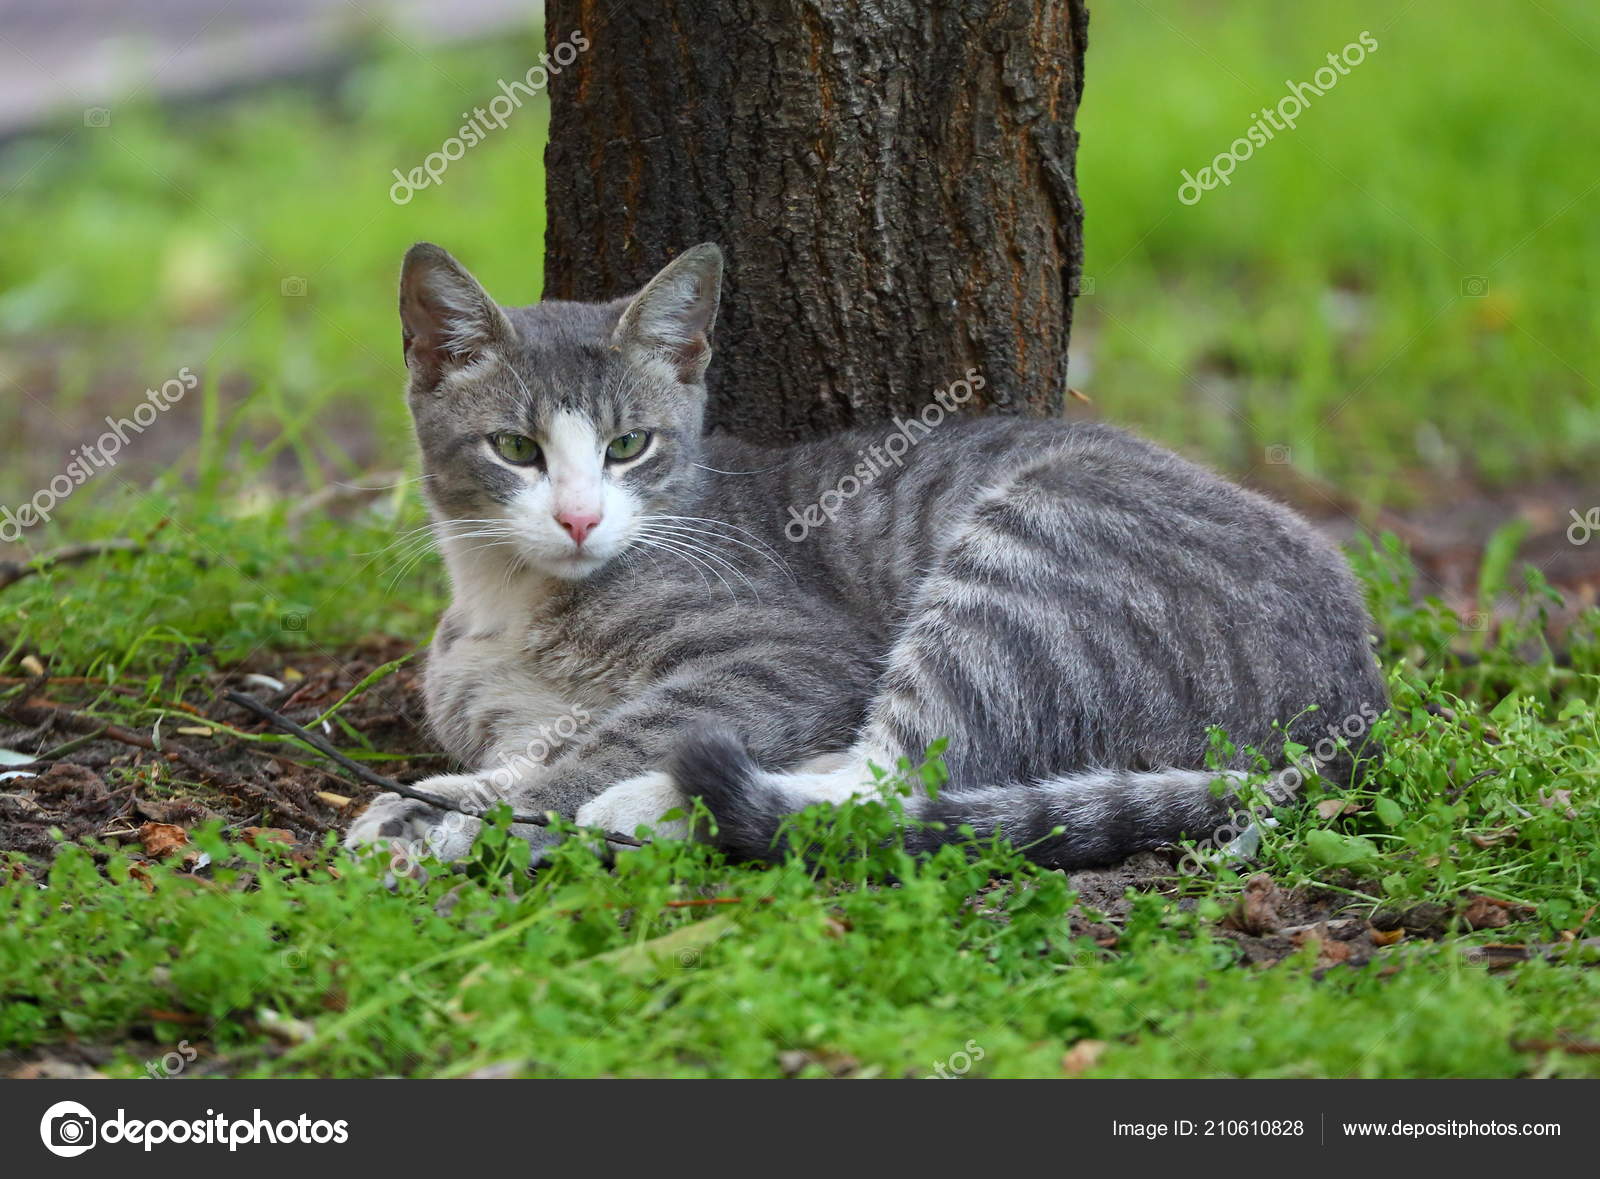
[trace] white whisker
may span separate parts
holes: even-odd
[[[670,542],[680,546],[707,561],[713,563],[713,573],[716,565],[727,570],[742,581],[759,603],[761,599],[755,585],[739,567],[704,544],[691,537],[680,534],[669,534],[644,528],[641,532],[657,542]]]
[[[697,521],[703,518],[655,515],[646,518],[647,524],[652,527],[668,530],[676,534],[690,534],[705,536],[735,544],[754,552],[794,581],[794,577],[786,562],[764,541],[759,536],[737,526],[718,521],[703,520],[707,523],[724,523],[724,527],[733,527],[751,537],[757,542],[752,544],[739,538],[725,535],[713,529],[698,528],[676,521]]]
[[[733,599],[737,600],[738,594],[713,563],[705,559],[707,555],[694,549],[682,546],[677,542],[655,536],[636,538],[635,543],[656,547],[678,556],[687,561],[693,566],[708,572],[718,580]],[[709,592],[709,582],[707,588]]]

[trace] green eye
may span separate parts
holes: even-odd
[[[490,441],[497,453],[508,462],[517,465],[529,465],[537,461],[540,455],[539,446],[534,440],[524,435],[508,432],[502,432],[490,436]]]
[[[639,456],[647,447],[652,437],[647,431],[632,431],[611,441],[606,450],[607,457],[610,461],[623,462]]]

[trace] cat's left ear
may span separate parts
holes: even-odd
[[[723,259],[720,249],[710,242],[689,248],[660,271],[626,307],[613,334],[613,345],[625,351],[640,350],[663,358],[674,366],[680,383],[696,384],[702,381],[711,356],[710,339],[719,306]]]

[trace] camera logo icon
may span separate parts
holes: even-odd
[[[97,1141],[97,1119],[84,1105],[73,1101],[62,1101],[50,1106],[41,1119],[40,1132],[45,1147],[59,1157],[74,1157],[82,1154],[95,1146]]]

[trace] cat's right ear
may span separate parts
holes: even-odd
[[[514,337],[514,331],[504,314],[475,278],[446,251],[430,243],[417,243],[405,255],[400,285],[399,304],[406,367],[432,387],[450,373],[504,348]]]

